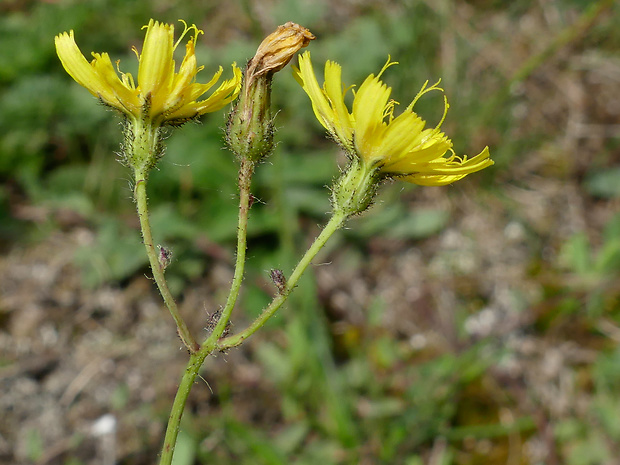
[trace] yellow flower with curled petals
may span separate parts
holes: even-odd
[[[440,129],[449,106],[445,99],[444,116],[435,128],[426,128],[426,122],[413,111],[413,106],[421,96],[430,91],[436,90],[443,91],[436,84],[430,87],[425,84],[408,107],[399,116],[393,116],[397,102],[390,100],[391,89],[379,79],[388,67],[397,63],[388,61],[378,75],[370,74],[354,93],[352,111],[346,106],[345,97],[348,89],[343,86],[341,78],[341,66],[332,61],[326,61],[323,86],[319,85],[312,66],[309,51],[299,56],[299,67],[294,70],[295,77],[310,98],[315,115],[318,120],[343,147],[351,158],[363,165],[364,171],[378,180],[384,177],[394,177],[417,184],[438,186],[451,183],[493,164],[487,147],[478,155],[471,158],[457,156],[452,149],[452,143]]]
[[[61,33],[55,39],[57,53],[66,71],[80,84],[107,105],[119,110],[133,120],[141,119],[156,127],[165,124],[178,125],[209,112],[216,111],[232,101],[239,93],[241,82],[241,70],[233,63],[233,77],[221,83],[219,87],[205,99],[198,100],[215,85],[223,71],[221,66],[210,81],[204,84],[196,82],[196,74],[204,68],[196,66],[195,43],[199,34],[203,32],[194,25],[188,27],[184,22],[185,30],[178,40],[174,42],[174,25],[157,22],[151,19],[146,27],[146,34],[141,54],[134,48],[139,63],[137,84],[130,73],[117,72],[107,53],[92,53],[94,59],[89,63],[76,44],[73,31]],[[177,72],[173,55],[176,48],[187,33],[193,33],[186,45],[185,56]]]

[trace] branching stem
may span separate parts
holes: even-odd
[[[319,235],[304,255],[288,279],[284,291],[277,294],[269,305],[264,309],[259,317],[249,326],[244,330],[232,336],[224,338],[218,342],[217,349],[224,350],[237,346],[263,326],[266,322],[283,304],[296,286],[300,278],[306,269],[317,254],[323,247],[327,241],[337,230],[341,228],[347,216],[341,212],[335,212]]]

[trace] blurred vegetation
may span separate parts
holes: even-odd
[[[220,64],[245,63],[267,32],[291,19],[307,27],[318,37],[310,46],[317,73],[327,58],[342,63],[345,83],[357,83],[380,69],[389,55],[401,64],[384,73],[396,100],[406,105],[425,80],[441,80],[451,105],[444,127],[459,153],[475,154],[489,144],[496,166],[442,191],[393,183],[385,186],[377,204],[328,246],[334,273],[372,283],[381,281],[382,268],[370,266],[372,254],[395,256],[415,250],[440,270],[421,274],[441,288],[411,311],[437,322],[432,330],[444,343],[418,346],[409,329],[384,325],[391,308],[379,295],[358,305],[362,321],[342,317],[311,273],[248,355],[273,393],[270,402],[241,411],[253,391],[240,392],[235,380],[210,372],[204,376],[214,389],[207,416],[198,403],[187,414],[176,463],[261,464],[514,464],[537,463],[581,465],[611,463],[620,453],[620,348],[620,168],[620,101],[616,96],[620,76],[620,10],[614,1],[559,0],[541,2],[377,0],[352,1],[123,1],[117,0],[35,2],[7,0],[0,4],[0,241],[2,252],[18,247],[28,248],[54,234],[86,228],[95,239],[75,249],[73,259],[88,290],[111,284],[123,287],[148,270],[138,232],[129,177],[115,157],[121,137],[118,118],[66,75],[55,54],[53,36],[72,28],[82,52],[107,51],[125,72],[136,69],[132,46],[142,42],[142,27],[151,17],[172,23],[180,17],[204,29],[197,52],[206,77]],[[276,154],[257,171],[253,191],[257,201],[251,210],[248,274],[238,321],[250,320],[269,299],[265,271],[276,266],[288,271],[330,209],[327,188],[343,161],[316,121],[305,95],[287,70],[276,76],[273,92],[279,130]],[[181,302],[187,289],[201,284],[221,255],[232,256],[236,230],[236,162],[221,146],[225,114],[218,113],[169,133],[166,155],[150,178],[149,195],[155,240],[172,248],[175,260],[167,275]],[[508,242],[515,227],[525,240],[516,259],[523,266],[517,282],[505,282],[517,324],[481,335],[467,328],[486,310],[503,312],[485,269],[495,269],[492,260],[462,272],[436,238],[462,226],[473,210],[495,220],[470,231],[504,233]],[[536,364],[555,349],[565,356],[562,369],[573,385],[567,409],[555,412],[545,401],[549,389],[562,389]],[[123,464],[151,463],[161,443],[145,434],[140,453],[117,458]],[[422,99],[417,110],[431,123],[441,117],[439,95]],[[165,422],[170,392],[145,410],[160,426]],[[96,463],[80,459],[80,437],[74,436],[66,454],[53,463]],[[28,438],[33,463],[49,448],[34,430]],[[454,299],[449,317],[428,317],[443,297]],[[486,260],[501,259],[502,250],[476,237]],[[120,386],[109,407],[119,412],[129,409]],[[182,365],[166,367],[166,377],[179,376]],[[536,463],[536,447],[548,453]],[[535,215],[539,207],[558,216]],[[564,212],[575,220],[558,223]],[[351,290],[338,280],[341,293]],[[525,353],[533,339],[537,349]]]

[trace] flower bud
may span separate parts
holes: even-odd
[[[291,22],[287,22],[263,40],[254,56],[248,63],[244,72],[244,79],[240,96],[229,116],[227,127],[227,143],[229,147],[237,156],[257,162],[269,154],[273,148],[274,125],[271,109],[271,85],[274,73],[284,68],[298,50],[308,45],[309,41],[315,38],[308,29]]]
[[[290,61],[296,52],[308,45],[310,41],[315,39],[315,36],[306,28],[292,22],[288,22],[283,25],[279,26],[276,31],[266,37],[260,45],[255,55],[248,64],[246,78],[250,83],[259,76],[268,73],[272,74],[284,68]]]

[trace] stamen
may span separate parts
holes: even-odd
[[[409,106],[408,105],[407,110],[411,111],[416,102],[425,94],[432,91],[436,90],[441,92],[445,92],[443,88],[438,87],[441,81],[442,80],[440,79],[434,84],[429,88],[425,87],[427,86],[429,81],[428,80],[425,82],[420,90]]]
[[[354,88],[358,87],[354,84],[344,89],[343,95],[343,99],[345,97],[347,92],[350,90],[351,90],[353,97],[354,100],[356,96],[356,89]]]
[[[400,64],[397,62],[391,62],[391,57],[392,56],[388,55],[388,58],[385,64],[379,73],[378,72],[377,78],[379,79],[382,75],[390,66]]]
[[[131,73],[126,73],[126,76],[128,76],[129,84],[132,89],[134,89],[136,88],[135,83],[133,77]]]
[[[132,90],[135,90],[135,85],[132,74],[130,73],[125,73],[121,71],[120,66],[120,59],[115,61],[117,71],[120,75],[121,76],[121,80],[124,85]]]
[[[193,39],[195,42],[199,34],[203,34],[205,32],[199,29],[198,29],[196,25],[194,23],[193,25],[188,27],[186,22],[184,20],[180,19],[178,20],[183,23],[184,27],[184,30],[177,41],[174,45],[173,50],[176,50],[177,47],[184,37],[189,31],[193,29],[195,32]]]
[[[393,114],[395,106],[399,104],[400,103],[394,100],[395,99],[390,99],[390,100],[386,105],[384,111],[382,120],[388,117],[388,123],[391,123],[393,119]]]
[[[449,104],[447,98],[448,97],[444,95],[444,112],[442,117],[438,124],[436,125],[435,129],[439,129],[443,123],[447,115],[448,110],[449,108]]]

